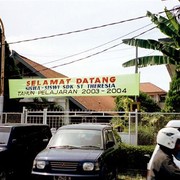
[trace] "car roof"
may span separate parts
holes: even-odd
[[[166,125],[166,127],[169,127],[180,128],[180,120],[170,120]]]
[[[113,127],[109,124],[94,123],[81,123],[79,124],[75,124],[65,125],[59,128],[60,129],[82,129],[97,130],[101,130],[106,128],[110,129]]]
[[[36,124],[26,123],[20,124],[22,123],[7,123],[5,124],[0,124],[0,127],[10,127],[8,128],[17,127],[25,127],[23,126],[27,127],[28,125],[28,127],[31,126],[49,126],[45,124]]]

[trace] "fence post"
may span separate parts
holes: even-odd
[[[131,112],[129,112],[129,144],[131,144]]]
[[[45,109],[43,109],[43,124],[47,124],[47,108]]]
[[[136,108],[135,113],[135,145],[138,145],[138,111]]]
[[[23,110],[21,114],[21,124],[25,123],[24,122],[25,116],[25,107],[23,107]]]
[[[23,109],[23,114],[21,119],[21,123],[27,123],[27,113],[28,113],[26,108],[24,106]]]
[[[131,112],[129,112],[129,144],[138,145],[138,113],[137,108],[135,111]],[[135,128],[135,132],[133,131],[134,132],[132,135],[131,130],[131,121],[133,117],[133,122],[135,123],[135,127],[133,128]]]

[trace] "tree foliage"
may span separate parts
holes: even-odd
[[[165,111],[180,111],[180,96],[180,88],[179,90],[180,84],[180,31],[180,25],[177,20],[175,16],[169,11],[165,8],[166,18],[162,16],[155,14],[150,13],[152,12],[147,11],[147,16],[151,18],[151,20],[163,34],[167,36],[167,38],[157,40],[149,39],[146,40],[142,39],[125,39],[122,41],[126,44],[133,46],[160,51],[162,55],[149,56],[141,57],[138,58],[138,62],[136,63],[137,59],[133,59],[128,61],[123,64],[124,67],[135,66],[137,63],[139,68],[148,66],[149,65],[160,65],[164,64],[168,65],[175,65],[175,72],[172,72],[173,75],[172,80],[168,94],[165,103]]]
[[[178,72],[177,76],[175,76],[172,80],[171,84],[170,85],[170,89],[167,96],[165,104],[165,106],[164,110],[167,112],[180,112],[180,79],[179,75],[180,75]]]
[[[148,94],[141,92],[139,97],[138,98],[139,103],[140,101],[141,107],[141,111],[150,112],[160,112],[161,110],[161,109],[158,105]]]
[[[126,44],[133,46],[160,51],[162,55],[149,56],[141,57],[138,58],[138,67],[144,67],[150,65],[170,64],[179,65],[180,63],[180,50],[179,52],[180,44],[180,26],[175,17],[165,8],[165,10],[167,18],[154,14],[148,11],[147,16],[151,18],[151,20],[163,34],[167,36],[167,38],[163,40],[143,39],[125,39],[122,41]],[[124,67],[134,66],[135,64],[136,59],[133,59],[128,61],[123,64]]]
[[[22,111],[22,110],[19,105],[19,99],[10,99],[9,96],[9,85],[8,80],[11,79],[20,79],[22,78],[20,74],[20,72],[18,68],[15,63],[14,59],[11,56],[11,52],[9,48],[9,46],[6,42],[5,47],[5,67],[4,78],[5,76],[4,83],[4,107],[3,111],[6,112],[11,112]]]
[[[137,101],[140,102],[140,111],[151,112],[160,112],[161,110],[157,103],[148,95],[146,93],[140,92],[140,94],[138,98],[137,96]],[[129,112],[130,110],[131,103],[135,102],[135,97],[119,96],[118,95],[115,99],[116,104],[116,108],[118,111],[122,111]]]

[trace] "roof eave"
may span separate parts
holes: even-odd
[[[44,75],[39,72],[41,71],[38,71],[34,68],[31,66],[26,62],[24,60],[16,51],[12,50],[12,55],[11,56],[13,59],[18,61],[28,68],[34,73],[38,76],[42,78],[46,78],[45,77]]]

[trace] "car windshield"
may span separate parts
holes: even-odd
[[[95,130],[89,130],[71,129],[65,129],[55,132],[57,133],[53,136],[48,145],[49,148],[87,148],[96,148],[100,149],[102,145],[101,141],[102,143],[101,131]]]
[[[6,145],[8,142],[9,137],[10,133],[10,128],[6,127],[0,127],[0,145]]]

